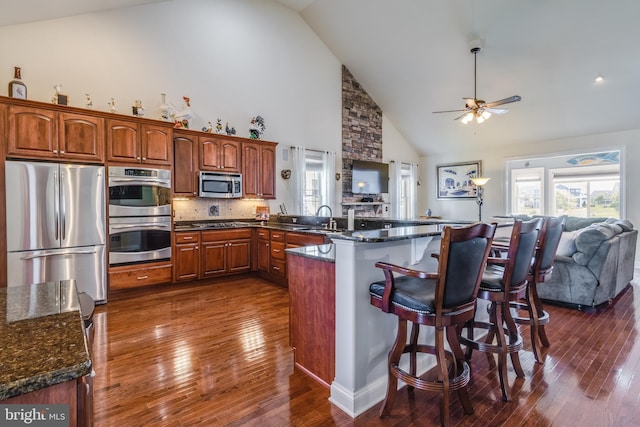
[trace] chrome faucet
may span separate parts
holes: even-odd
[[[332,208],[330,206],[326,205],[321,205],[317,210],[315,216],[319,216],[319,214],[322,208],[325,207],[328,209],[329,209],[330,215],[328,216],[332,217],[333,216],[332,212]]]

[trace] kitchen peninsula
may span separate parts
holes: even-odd
[[[91,374],[92,364],[87,346],[75,281],[68,280],[25,286],[0,288],[0,370],[0,404],[69,404],[69,425],[75,426],[86,407],[90,407],[91,396],[86,394],[84,380]]]
[[[438,262],[429,254],[439,252],[440,237],[445,225],[455,225],[441,222],[436,224],[411,226],[385,229],[346,231],[339,233],[328,233],[334,245],[330,253],[324,245],[317,252],[310,248],[304,248],[287,250],[288,258],[306,258],[320,264],[325,264],[327,273],[335,269],[335,289],[315,290],[318,295],[330,295],[336,306],[325,308],[326,313],[335,310],[335,323],[327,322],[324,327],[335,326],[335,348],[321,348],[326,334],[304,337],[303,343],[307,349],[316,346],[314,351],[323,353],[335,351],[335,374],[325,372],[326,366],[313,359],[299,358],[297,354],[306,350],[296,349],[296,364],[321,382],[330,386],[330,401],[354,418],[382,400],[385,396],[387,380],[387,355],[394,341],[397,318],[370,305],[369,284],[384,279],[383,272],[374,266],[377,261],[383,261],[421,270],[436,271]],[[297,280],[290,276],[290,286],[292,304],[296,303],[295,290],[299,288],[316,288],[324,285],[316,283],[318,274],[310,273],[310,267],[304,265],[306,274],[299,274]],[[315,300],[315,304],[307,304],[307,309],[298,310],[296,316],[291,318],[292,339],[298,328],[297,321],[303,326],[311,324],[305,321],[304,316],[317,316],[318,305],[326,302],[326,298]],[[422,333],[420,341],[425,342],[433,339],[433,333]],[[424,371],[431,366],[418,361],[418,371]],[[326,286],[331,285],[325,276]]]

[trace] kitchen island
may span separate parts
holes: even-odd
[[[82,407],[85,403],[83,379],[91,374],[92,364],[87,345],[75,281],[67,280],[24,286],[11,286],[0,289],[0,379],[0,404],[69,404],[69,425],[76,426],[78,407]]]
[[[387,380],[387,355],[395,338],[397,318],[370,305],[369,284],[384,279],[383,271],[374,267],[378,260],[426,271],[437,271],[437,262],[430,254],[439,252],[441,234],[446,224],[439,223],[386,229],[345,231],[327,234],[334,244],[291,249],[287,249],[287,259],[291,267],[289,272],[290,308],[290,333],[296,366],[322,384],[330,387],[330,401],[354,418],[382,400],[385,396]],[[431,360],[419,361],[418,368],[424,371],[431,366]],[[422,333],[421,342],[433,339],[433,333]]]

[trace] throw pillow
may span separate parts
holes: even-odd
[[[569,257],[573,255],[576,251],[576,245],[575,240],[578,230],[575,231],[563,232],[556,252],[556,255]]]

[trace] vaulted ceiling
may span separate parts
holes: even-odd
[[[640,26],[637,22],[640,12],[638,0],[616,0],[609,2],[587,0],[276,0],[282,4],[296,10],[333,52],[349,69],[406,139],[423,153],[435,155],[454,150],[463,152],[471,143],[493,148],[508,144],[526,144],[544,140],[640,128],[640,115],[637,102],[640,85]],[[154,2],[163,0],[20,0],[0,0],[0,25],[31,21]],[[432,114],[437,110],[464,109],[464,98],[474,96],[473,57],[469,49],[478,43],[483,47],[477,58],[477,96],[489,102],[518,94],[523,100],[506,106],[510,110],[506,115],[493,116],[483,124],[472,123],[466,125],[454,120],[456,113]],[[605,78],[600,84],[593,81],[598,74]]]

